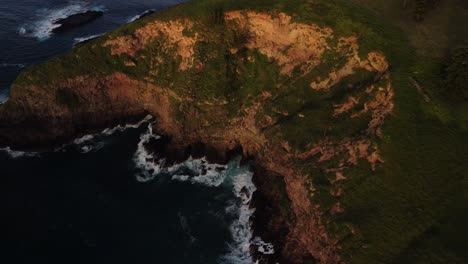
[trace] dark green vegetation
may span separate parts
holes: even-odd
[[[445,78],[445,91],[444,91],[449,98],[455,101],[462,101],[468,99],[468,43],[464,43],[464,44],[454,49],[451,54],[448,64],[444,70]]]
[[[373,11],[377,19],[386,21],[398,27],[404,32],[417,53],[429,57],[442,58],[446,56],[449,49],[454,47],[462,42],[466,40],[468,34],[466,27],[466,18],[468,10],[468,2],[464,0],[443,0],[438,3],[436,7],[426,14],[423,21],[415,21],[412,5],[417,0],[353,0],[351,1]],[[406,1],[407,5],[403,5]]]
[[[390,48],[381,46],[390,61],[394,89],[396,94],[396,108],[393,117],[389,119],[384,127],[384,138],[381,142],[381,149],[386,160],[382,168],[371,174],[367,164],[363,164],[352,172],[352,180],[346,182],[344,201],[348,212],[337,222],[346,223],[352,222],[361,229],[356,237],[342,231],[345,247],[344,251],[353,256],[353,263],[468,263],[468,255],[466,250],[468,231],[466,224],[468,217],[468,111],[467,102],[455,105],[440,92],[445,87],[441,73],[445,59],[418,55],[414,52],[439,56],[431,52],[427,44],[419,45],[423,39],[415,40],[418,36],[417,27],[402,25],[407,35],[403,35],[394,27],[385,24],[401,25],[403,20],[388,8],[384,10],[383,6],[400,1],[388,1],[380,5],[378,0],[370,4],[376,12],[353,11],[361,16],[384,22],[374,23],[372,28],[393,42]],[[449,45],[455,46],[460,43],[455,39],[466,38],[468,32],[462,34],[462,25],[449,23],[453,28],[448,27],[441,31],[433,25],[421,24],[425,27],[431,29],[427,38],[438,38],[452,32],[459,32]],[[411,77],[417,80],[430,101],[426,102],[423,96],[410,81]],[[444,6],[445,10],[463,9],[461,1],[450,1],[453,6]],[[452,17],[454,22],[464,17]],[[407,38],[412,39],[413,47],[408,43]],[[434,22],[429,16],[425,21]]]
[[[274,137],[280,132],[295,150],[305,151],[309,144],[322,140],[325,130],[334,140],[355,134],[367,125],[363,119],[330,118],[332,109],[329,102],[343,102],[347,85],[361,86],[373,78],[362,72],[341,82],[328,92],[317,92],[310,89],[309,82],[343,63],[338,55],[331,52],[324,57],[325,63],[308,75],[291,79],[281,76],[275,63],[256,51],[241,50],[237,56],[231,56],[225,49],[245,42],[245,36],[227,30],[220,17],[222,12],[238,9],[249,9],[272,12],[281,11],[295,15],[295,21],[331,26],[338,36],[359,36],[360,55],[373,50],[382,51],[389,61],[392,85],[396,95],[394,112],[383,128],[383,138],[378,140],[379,149],[386,162],[373,173],[367,162],[362,162],[346,174],[347,180],[342,183],[346,194],[341,198],[346,212],[338,217],[326,216],[331,222],[328,230],[341,239],[342,257],[352,263],[467,263],[468,228],[464,224],[468,222],[468,102],[462,102],[455,105],[440,92],[444,84],[441,72],[444,62],[440,55],[448,47],[437,44],[437,56],[426,56],[432,53],[426,40],[434,37],[441,44],[440,35],[451,35],[430,25],[429,37],[423,38],[416,33],[419,26],[411,24],[401,29],[405,24],[388,9],[385,14],[378,11],[379,1],[372,1],[377,13],[347,1],[333,0],[301,1],[297,0],[243,0],[229,1],[201,0],[174,7],[164,12],[148,16],[77,48],[71,53],[29,70],[20,76],[15,85],[28,84],[45,84],[82,75],[102,77],[119,70],[136,79],[146,78],[151,67],[149,60],[138,60],[135,67],[126,67],[125,62],[133,58],[111,56],[109,47],[101,48],[107,37],[130,34],[147,22],[154,19],[168,20],[181,16],[200,20],[209,30],[200,29],[208,41],[198,44],[196,54],[202,59],[210,58],[202,74],[193,69],[177,74],[178,60],[160,50],[158,40],[137,54],[149,57],[161,56],[166,63],[158,67],[158,77],[150,78],[151,83],[170,88],[181,96],[190,96],[200,102],[206,100],[229,100],[226,112],[211,107],[197,108],[203,115],[210,116],[211,125],[222,125],[226,116],[237,116],[241,105],[248,105],[264,91],[270,92],[275,100],[264,106],[266,113],[279,120],[275,127],[265,132]],[[314,199],[327,210],[334,200],[329,194],[330,185],[326,174],[316,167],[303,172],[309,174],[318,191]],[[66,93],[60,93],[62,100],[74,102],[74,98]],[[242,63],[241,58],[254,58],[250,64]],[[460,28],[448,28],[447,32],[462,32]],[[457,44],[460,34],[447,44]],[[181,105],[180,112],[195,106]],[[278,83],[282,83],[283,89],[272,89]],[[432,23],[431,18],[427,17],[423,23]],[[385,1],[393,5],[400,1]],[[289,112],[284,118],[280,118],[284,112]]]
[[[414,0],[412,4],[413,4],[413,9],[414,17],[417,21],[421,21],[423,20],[425,15],[432,9],[436,7],[436,5],[441,1],[439,0]]]

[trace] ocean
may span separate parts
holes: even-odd
[[[254,237],[250,222],[254,210],[250,205],[255,188],[250,164],[242,164],[239,156],[226,164],[214,164],[203,158],[191,158],[178,164],[165,165],[166,159],[146,147],[161,138],[152,132],[153,117],[148,117],[138,123],[109,128],[95,134],[83,136],[52,150],[41,152],[23,152],[6,148],[0,149],[0,208],[2,215],[0,257],[2,263],[224,263],[255,263],[254,255],[258,253],[269,254],[274,252],[273,245]],[[137,0],[115,1],[108,0],[86,1],[3,0],[0,9],[0,102],[7,101],[11,83],[23,69],[69,51],[78,42],[104,33],[133,20],[148,10],[159,10],[184,1],[164,0],[151,1]],[[91,23],[59,35],[51,34],[53,20],[85,10],[103,10],[105,15]]]

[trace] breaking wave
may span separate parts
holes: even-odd
[[[167,169],[170,174],[175,173],[172,177],[173,180],[190,182],[193,184],[201,184],[212,187],[218,187],[225,181],[227,165],[211,164],[207,162],[206,158],[194,159],[191,156],[189,159],[182,163],[173,166]],[[182,168],[187,170],[190,174],[177,174]]]
[[[5,63],[0,63],[0,68],[8,68],[13,69],[20,70],[26,67],[28,65],[21,63],[9,63],[3,62]],[[0,105],[7,102],[9,98],[10,93],[9,92],[10,89],[6,87],[3,90],[3,86],[1,89],[0,87]]]
[[[88,153],[92,151],[96,151],[104,147],[104,143],[99,141],[98,137],[99,138],[100,134],[89,134],[91,135],[86,135],[76,139],[71,143],[66,145],[67,146],[74,146],[78,152],[83,153],[83,154]]]
[[[91,152],[95,152],[103,148],[106,144],[104,140],[105,138],[114,134],[118,132],[123,132],[128,129],[134,129],[138,128],[144,124],[149,122],[154,118],[150,115],[147,115],[146,117],[137,123],[131,124],[127,124],[123,126],[119,125],[113,128],[108,128],[98,133],[85,135],[81,137],[75,139],[71,142],[63,145],[53,150],[53,152],[64,152],[73,149],[83,154]],[[13,150],[9,147],[5,148],[0,148],[0,152],[6,153],[9,157],[15,159],[23,157],[38,157],[45,152],[29,152]]]
[[[133,159],[136,167],[141,171],[135,175],[139,182],[147,182],[153,180],[161,171],[164,165],[165,159],[157,159],[154,154],[146,149],[145,145],[149,143],[153,139],[157,139],[161,138],[157,135],[153,134],[152,127],[152,122],[148,126],[148,130],[140,136],[140,141],[139,143]]]
[[[108,136],[113,134],[117,132],[122,132],[128,129],[134,129],[138,128],[144,124],[150,122],[153,118],[153,116],[149,115],[147,115],[147,116],[138,122],[133,124],[127,124],[123,126],[119,125],[113,128],[108,128],[103,130],[101,133]]]
[[[229,226],[232,239],[227,245],[228,253],[219,258],[219,263],[228,264],[242,264],[255,263],[252,253],[252,248],[259,253],[268,255],[274,253],[274,248],[273,244],[264,242],[260,237],[253,237],[251,218],[255,211],[251,206],[252,198],[256,188],[253,182],[253,173],[250,169],[250,165],[240,165],[241,159],[240,157],[230,161],[227,165],[222,165],[208,162],[206,158],[202,158],[196,159],[190,156],[186,161],[169,166],[165,166],[166,160],[155,153],[150,151],[146,146],[153,140],[158,140],[160,136],[153,134],[152,124],[149,124],[147,131],[141,135],[139,144],[134,156],[134,162],[137,169],[136,180],[143,183],[152,181],[157,177],[170,177],[173,181],[185,182],[215,188],[223,187],[231,189],[235,197],[225,209],[225,213],[230,219],[234,219]]]
[[[0,67],[3,68],[8,68],[6,67],[15,68],[22,68],[26,67],[26,65],[21,63],[0,63]]]
[[[152,123],[150,123],[146,132],[141,135],[139,143],[133,159],[138,172],[136,174],[137,181],[142,182],[147,182],[151,181],[160,174],[169,174],[173,180],[184,182],[190,182],[193,184],[201,184],[213,187],[218,187],[224,182],[227,165],[214,164],[208,163],[205,157],[197,159],[190,157],[183,162],[175,164],[171,166],[165,166],[166,159],[153,152],[149,151],[146,146],[148,144],[153,140],[158,140],[160,136],[153,134]]]
[[[8,147],[4,148],[0,148],[0,152],[6,153],[9,157],[15,159],[25,157],[39,157],[41,153],[37,152],[30,152],[13,150]]]
[[[0,91],[0,105],[6,103],[8,101],[9,97],[9,92],[6,88],[5,90]]]
[[[148,10],[147,10],[141,14],[137,15],[132,17],[127,20],[127,23],[129,23],[133,22],[137,20],[153,13],[157,10],[153,9],[150,9]]]
[[[274,247],[272,243],[268,243],[264,241],[259,237],[255,237],[251,244],[255,245],[257,247],[257,251],[261,253],[266,255],[270,255],[275,253]]]
[[[103,148],[105,145],[104,139],[107,137],[112,135],[118,132],[122,132],[128,129],[135,129],[150,121],[153,117],[151,115],[147,115],[146,117],[137,123],[131,124],[127,124],[123,126],[119,125],[113,128],[108,128],[98,133],[85,135],[81,137],[75,139],[70,143],[64,145],[56,150],[57,151],[65,150],[72,145],[75,149],[79,152],[84,154],[97,151]]]
[[[75,14],[81,13],[92,10],[95,11],[103,11],[105,10],[104,6],[100,5],[92,5],[88,3],[71,1],[66,5],[58,8],[50,9],[45,8],[38,11],[36,17],[34,21],[21,26],[18,30],[18,34],[21,35],[35,38],[41,41],[48,39],[52,34],[53,29],[61,26],[53,23],[57,21]]]
[[[94,34],[96,35],[92,35],[84,37],[75,38],[74,41],[74,45],[84,42],[86,42],[93,39],[97,38],[103,35],[104,34]]]
[[[254,262],[251,252],[251,247],[253,232],[250,219],[256,209],[250,207],[252,196],[256,189],[256,188],[252,181],[253,173],[237,164],[237,166],[230,172],[235,174],[232,179],[233,192],[237,199],[232,205],[226,208],[226,213],[236,215],[235,219],[229,227],[232,237],[232,241],[227,245],[229,249],[228,253],[220,257],[220,262],[228,264],[255,263]]]

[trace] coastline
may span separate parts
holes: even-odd
[[[289,215],[286,215],[281,209],[281,203],[288,199],[284,187],[284,182],[281,184],[282,179],[280,175],[271,176],[266,169],[260,166],[255,160],[255,156],[246,156],[241,145],[226,151],[221,151],[215,147],[208,144],[200,143],[195,143],[186,145],[178,143],[173,144],[171,136],[161,134],[159,139],[152,142],[146,147],[166,160],[164,167],[169,167],[175,164],[185,161],[190,157],[194,159],[205,158],[210,163],[214,163],[222,165],[226,165],[233,159],[241,156],[240,165],[248,164],[252,165],[253,181],[257,189],[253,194],[249,208],[256,208],[250,219],[250,223],[252,227],[252,240],[250,246],[250,251],[255,261],[260,264],[283,263],[288,260],[282,254],[282,250],[289,230],[288,225],[288,218],[292,217],[292,213],[288,211]],[[110,127],[132,124],[142,120],[145,114],[142,114],[112,119],[116,121],[108,121],[101,125],[91,126],[79,126],[86,127],[83,131],[75,134],[71,133],[57,137],[53,136],[49,139],[42,141],[33,140],[29,142],[22,142],[22,144],[11,144],[5,147],[15,151],[40,153],[44,151],[49,151],[54,149],[83,136],[99,133]],[[253,241],[257,236],[274,245],[274,254],[263,254],[258,251]],[[152,127],[158,132],[157,120]],[[30,139],[37,138],[33,134]]]
[[[169,167],[174,164],[182,162],[186,160],[190,157],[194,159],[205,158],[210,163],[225,165],[231,160],[237,157],[241,156],[241,165],[248,163],[252,165],[253,179],[256,189],[253,195],[250,207],[256,209],[250,219],[253,233],[253,239],[260,238],[264,241],[272,243],[274,247],[274,254],[263,254],[258,251],[255,244],[251,242],[250,250],[255,262],[259,264],[287,263],[287,258],[281,254],[289,231],[288,223],[294,216],[290,210],[282,210],[290,206],[283,203],[290,202],[286,192],[283,180],[281,175],[276,175],[271,178],[267,170],[256,163],[254,156],[245,156],[242,146],[238,146],[230,150],[223,152],[208,144],[198,143],[176,148],[170,147],[171,140],[170,136],[161,135],[159,139],[153,144],[148,147],[166,159],[165,167]]]
[[[261,263],[269,264],[280,263],[287,263],[287,259],[282,254],[288,234],[290,230],[288,223],[292,224],[294,217],[289,208],[289,204],[281,204],[284,202],[290,202],[285,189],[283,180],[280,175],[273,176],[268,174],[264,168],[262,168],[254,163],[254,183],[257,188],[253,198],[252,205],[256,210],[252,218],[254,237],[261,237],[264,241],[271,242],[274,246],[274,254],[268,255],[258,253],[253,255]]]
[[[383,54],[372,51],[365,57],[359,57],[357,38],[338,39],[342,42],[330,42],[336,55],[346,49],[348,55],[343,68],[337,72],[330,70],[330,79],[323,79],[305,65],[321,65],[319,59],[301,58],[297,61],[283,57],[284,45],[262,35],[263,29],[272,29],[271,37],[278,32],[300,30],[312,40],[321,35],[321,40],[308,50],[312,54],[322,54],[330,43],[324,40],[334,38],[331,28],[321,28],[314,24],[293,23],[292,17],[280,12],[277,17],[266,13],[232,11],[225,14],[223,27],[203,34],[196,26],[204,26],[187,19],[181,19],[170,22],[155,20],[138,27],[133,35],[123,35],[118,31],[83,45],[70,54],[24,72],[15,83],[11,100],[0,108],[0,143],[21,147],[54,144],[100,126],[107,126],[120,120],[148,112],[158,120],[157,125],[149,131],[164,137],[163,141],[149,148],[163,152],[168,161],[166,165],[192,157],[206,156],[209,161],[225,163],[231,155],[242,154],[243,161],[254,160],[256,174],[254,180],[259,187],[252,206],[258,208],[254,218],[254,233],[267,235],[266,241],[274,240],[278,245],[273,256],[262,261],[268,262],[280,259],[287,263],[303,263],[313,258],[323,263],[340,263],[338,239],[330,233],[323,218],[330,208],[322,208],[310,198],[316,190],[311,179],[315,172],[309,168],[320,163],[328,177],[347,168],[361,159],[367,159],[374,169],[375,165],[382,162],[373,136],[381,133],[380,127],[392,108],[393,89],[387,73],[388,65]],[[237,38],[245,23],[256,22],[260,23],[249,30],[253,37],[250,42],[229,43],[228,57],[218,49],[226,44],[218,41],[222,29],[227,26],[235,31],[232,37]],[[307,79],[304,84],[285,98],[283,91],[290,89],[288,82],[272,85],[288,77],[295,79],[292,70],[301,64]],[[94,65],[96,51],[101,55],[98,59],[110,60],[112,64],[102,66],[91,74],[90,69],[75,71],[63,68],[61,64],[77,61]],[[361,103],[371,105],[360,110],[356,98],[345,101],[343,90],[333,87],[338,84],[362,97]],[[135,63],[141,58],[154,57],[162,51],[175,48],[173,56],[166,56],[147,65]],[[322,128],[320,123],[337,120],[339,116],[346,119],[347,115],[356,115],[354,120]],[[266,80],[248,79],[259,69],[268,69],[272,75]],[[161,34],[168,39],[160,43],[160,50],[148,44]],[[334,140],[319,136],[318,128],[336,133]],[[284,40],[300,51],[302,43],[298,38]],[[276,63],[264,60],[271,50],[275,51]],[[343,212],[339,201],[333,205],[334,211]],[[198,44],[212,49],[197,53]],[[228,75],[218,69],[220,65],[227,67]],[[168,72],[160,65],[176,66]],[[46,73],[57,78],[43,80]],[[243,81],[250,86],[249,91],[242,88]],[[371,82],[372,86],[365,90],[362,84]],[[238,50],[250,52],[248,57]],[[359,70],[359,74],[353,77],[354,70]],[[49,69],[62,71],[59,75]],[[205,56],[208,51],[213,58]],[[355,136],[357,131],[364,136]],[[331,62],[323,61],[324,66]]]

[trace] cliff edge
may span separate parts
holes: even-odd
[[[265,174],[283,179],[294,219],[288,225],[288,233],[281,253],[283,257],[292,263],[302,263],[304,258],[311,257],[323,263],[340,263],[338,240],[327,232],[322,214],[339,214],[343,210],[338,202],[327,208],[321,208],[311,200],[315,191],[309,168],[320,167],[323,173],[332,175],[333,197],[344,195],[339,182],[346,180],[346,170],[364,159],[375,170],[382,161],[375,138],[382,136],[380,128],[392,110],[393,89],[385,55],[377,50],[360,54],[358,36],[339,36],[330,27],[301,22],[291,14],[275,10],[264,12],[247,10],[214,10],[210,17],[202,18],[152,16],[77,48],[71,53],[26,71],[14,84],[10,100],[1,109],[0,135],[2,144],[19,147],[31,146],[37,143],[45,145],[57,143],[83,132],[147,113],[157,117],[157,131],[171,137],[172,148],[181,148],[198,143],[207,144],[223,154],[241,145],[245,156],[254,157],[259,167],[264,168]]]

